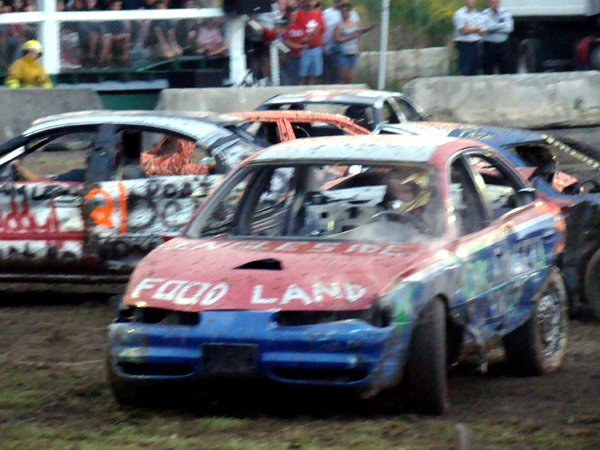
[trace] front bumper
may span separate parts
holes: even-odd
[[[227,378],[262,379],[291,384],[339,386],[359,391],[363,395],[370,395],[399,383],[410,337],[409,326],[393,324],[382,328],[373,326],[361,320],[348,320],[323,324],[296,326],[281,326],[276,321],[276,311],[209,311],[202,313],[199,325],[157,325],[141,323],[115,323],[109,326],[109,363],[114,374],[125,381],[142,383],[161,382],[185,383]]]

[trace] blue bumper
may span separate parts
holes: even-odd
[[[202,313],[199,324],[194,326],[180,325],[173,326],[138,323],[115,323],[109,326],[110,353],[109,359],[113,373],[118,377],[129,382],[147,383],[155,381],[181,383],[223,378],[265,379],[282,383],[310,385],[330,385],[350,388],[364,395],[370,395],[399,383],[410,339],[410,326],[394,324],[380,329],[358,319],[323,324],[299,326],[281,326],[275,321],[276,313],[269,311],[211,311]]]

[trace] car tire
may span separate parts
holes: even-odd
[[[600,280],[599,276],[600,264],[600,249],[594,253],[587,266],[584,279],[584,295],[586,304],[596,320],[600,320]]]
[[[108,381],[115,399],[120,406],[131,407],[160,407],[178,404],[183,400],[179,392],[166,386],[155,384],[150,384],[146,385],[125,380],[115,372],[109,357],[107,361]]]
[[[445,305],[441,299],[435,298],[428,303],[421,312],[412,334],[405,376],[405,387],[409,410],[415,413],[433,415],[440,415],[444,413],[448,405],[447,372],[446,339],[446,316]]]
[[[568,300],[564,283],[558,268],[551,268],[542,289],[535,297],[533,314],[525,323],[505,336],[503,340],[508,368],[514,374],[520,376],[534,376],[541,375],[555,371],[560,365],[565,354],[568,334]]]

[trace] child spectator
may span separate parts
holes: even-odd
[[[226,44],[222,33],[220,29],[220,19],[207,19],[204,24],[197,30],[196,41],[196,46],[195,53],[198,55],[213,56],[221,54],[227,50],[227,44]]]

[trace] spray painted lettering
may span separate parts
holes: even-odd
[[[211,305],[216,303],[228,293],[230,286],[225,283],[193,282],[182,280],[167,280],[160,278],[145,278],[131,291],[131,299],[138,299],[143,291],[152,291],[151,299],[168,301],[178,305]],[[254,285],[248,303],[255,304],[274,304],[284,305],[289,303],[298,302],[308,305],[314,303],[324,302],[327,298],[345,301],[351,303],[361,299],[366,293],[366,288],[354,283],[317,283],[312,285],[312,290],[307,290],[295,284],[289,285],[281,297],[266,294],[264,285]]]

